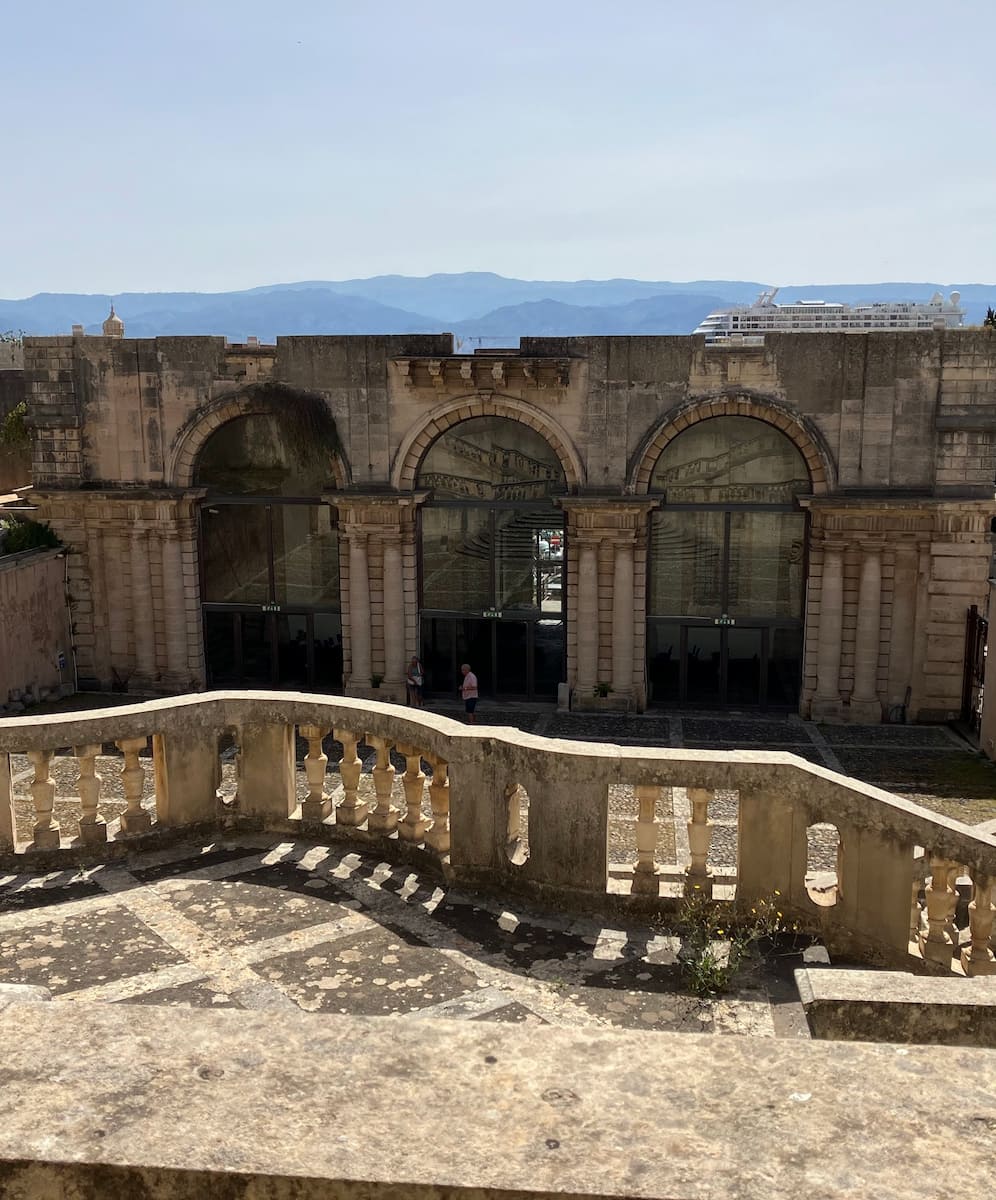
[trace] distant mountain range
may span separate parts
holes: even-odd
[[[112,301],[130,336],[212,334],[243,342],[248,334],[267,342],[282,334],[376,334],[452,331],[471,348],[477,343],[514,345],[520,336],[688,334],[715,308],[753,301],[769,285],[754,281],[657,282],[628,279],[565,281],[518,280],[483,271],[415,277],[392,275],[340,281],[308,281],[220,293],[125,293],[109,295],[42,293],[22,300],[0,300],[0,331],[11,329],[37,335],[68,333],[74,323],[83,324],[88,333],[98,333]],[[777,300],[812,299],[846,302],[926,300],[936,291],[960,290],[968,324],[980,324],[988,305],[996,303],[996,285],[918,283],[785,286]]]

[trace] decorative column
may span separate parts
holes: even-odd
[[[385,683],[389,685],[400,685],[404,678],[406,669],[405,654],[405,622],[401,540],[400,533],[391,532],[383,538],[384,641],[385,663]]]
[[[366,530],[352,529],[347,532],[349,548],[349,597],[350,605],[348,635],[350,640],[351,662],[351,671],[347,690],[348,694],[366,693],[371,684],[370,594]]]
[[[612,661],[612,691],[618,696],[629,697],[633,690],[634,593],[634,538],[625,538],[614,542]]]
[[[163,580],[163,593],[165,604],[165,624],[168,666],[175,684],[186,684],[189,680],[189,660],[187,638],[186,599],[183,574],[182,551],[178,532],[169,530],[162,542]]]
[[[598,614],[598,566],[597,543],[593,540],[581,540],[578,569],[577,630],[577,690],[583,698],[591,697],[597,680],[599,637]]]
[[[917,593],[917,547],[915,543],[904,543],[896,547],[895,556],[891,626],[889,637],[888,703],[890,707],[906,705],[907,690],[912,688],[914,635]]]
[[[844,543],[827,539],[824,543],[817,656],[817,689],[812,704],[811,716],[815,720],[839,720],[841,715],[839,675],[840,671],[843,607],[843,563]]]
[[[882,706],[877,694],[877,684],[881,615],[881,576],[882,542],[867,542],[862,545],[862,551],[855,646],[855,683],[850,705],[850,719],[857,723],[880,723],[882,718]]]
[[[131,603],[135,648],[136,676],[133,682],[137,685],[136,690],[151,688],[156,678],[155,627],[150,571],[149,534],[145,529],[134,527],[131,534],[131,557],[132,591]]]

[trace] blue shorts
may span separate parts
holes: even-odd
[[[478,697],[464,699],[465,711],[469,714],[474,714],[476,707]]]

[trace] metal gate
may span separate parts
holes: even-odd
[[[988,620],[980,614],[978,606],[972,605],[967,612],[965,654],[962,702],[962,718],[976,734],[980,730],[983,700],[985,665],[988,630]]]

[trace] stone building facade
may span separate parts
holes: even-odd
[[[788,706],[809,717],[838,721],[947,719],[961,708],[966,608],[986,601],[996,460],[996,333],[984,329],[914,333],[768,335],[764,345],[706,346],[699,337],[524,338],[518,351],[455,355],[451,335],[280,338],[274,347],[207,337],[128,339],[112,328],[107,335],[26,339],[25,376],[34,440],[34,501],[69,547],[78,666],[83,683],[146,692],[273,684],[401,699],[407,660],[422,657],[433,693],[451,695],[461,657],[471,657],[486,692],[586,706],[643,710],[648,704]]]

